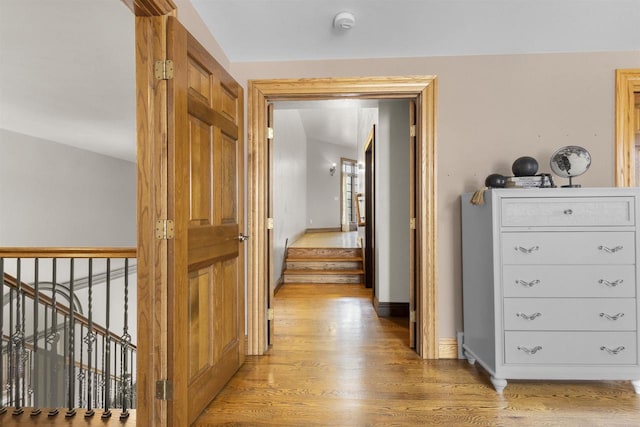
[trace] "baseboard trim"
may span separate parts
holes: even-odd
[[[282,287],[284,285],[284,281],[282,277],[280,278],[279,278],[275,286],[274,290],[274,294],[275,296]]]
[[[305,232],[308,233],[330,232],[340,232],[342,231],[341,227],[329,227],[325,228],[307,228]]]
[[[376,298],[374,298],[374,308],[379,318],[380,317],[409,317],[409,303],[389,302],[381,302]]]
[[[453,338],[441,338],[439,341],[439,359],[458,359],[458,346],[457,339]]]

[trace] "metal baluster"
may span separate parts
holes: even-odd
[[[15,364],[14,368],[15,372],[14,381],[14,393],[15,407],[12,415],[20,415],[24,412],[23,405],[24,402],[21,399],[23,396],[21,388],[21,377],[24,372],[23,360],[24,342],[24,334],[22,321],[22,300],[21,296],[22,292],[21,271],[21,259],[17,258],[17,271],[16,278],[18,287],[16,297],[16,325],[15,330],[11,338],[14,344],[14,350],[15,354],[14,358]]]
[[[127,351],[131,341],[131,337],[128,332],[128,280],[129,276],[128,265],[129,261],[127,257],[125,260],[124,291],[124,300],[125,304],[124,309],[124,321],[123,334],[121,338],[122,345],[121,352],[121,379],[120,377],[121,387],[122,411],[119,419],[125,419],[130,416],[127,404],[127,399],[130,391],[130,387],[128,381],[128,364]]]
[[[136,390],[134,388],[134,374],[133,369],[129,375],[130,379],[130,383],[129,387],[130,391],[130,408],[134,409],[135,407],[135,399],[136,395],[135,394]],[[130,358],[131,356],[130,365],[128,366],[134,367],[135,365],[135,359],[134,361],[135,353],[132,347],[130,350]]]
[[[29,390],[30,395],[33,396],[33,408],[31,412],[31,416],[35,416],[41,414],[40,403],[40,390],[38,390],[37,382],[39,378],[38,360],[37,356],[38,344],[38,323],[39,319],[38,315],[39,309],[39,259],[35,257],[34,264],[34,283],[35,293],[33,301],[34,313],[33,322],[34,320],[33,331],[33,349],[31,357],[33,366],[31,370],[32,376],[30,381]]]
[[[97,339],[97,334],[93,334],[96,336],[95,344],[96,350],[93,354],[94,354],[94,362],[93,367],[94,365],[93,380],[93,407],[97,409],[100,401],[98,393],[98,380],[99,376],[98,365],[98,353],[97,348],[98,350]]]
[[[74,364],[75,354],[75,325],[74,318],[75,314],[74,309],[74,259],[70,258],[69,302],[68,345],[68,388],[68,409],[64,417],[73,417],[76,413],[76,409],[74,408],[75,382],[75,368]]]
[[[0,415],[6,413],[7,409],[4,403],[4,390],[1,389],[4,388],[4,354],[3,350],[4,334],[4,290],[5,286],[4,269],[4,258],[0,258],[0,278],[2,281],[0,284]]]
[[[49,349],[56,355],[58,354],[57,343],[59,340],[59,336],[57,324],[57,304],[56,299],[57,267],[57,259],[53,257],[52,262],[52,329],[46,337],[46,343],[49,344]],[[48,362],[49,372],[53,373],[57,371],[57,366],[55,366],[55,357],[50,357]],[[49,418],[55,416],[60,412],[54,405],[50,404],[52,407],[48,413]],[[54,380],[49,385],[53,388],[56,381]],[[56,395],[55,402],[56,407],[58,404],[58,398]],[[53,395],[52,390],[48,389],[50,391],[49,396]],[[48,379],[52,375],[47,375]],[[56,374],[53,378],[58,378]]]
[[[110,325],[110,309],[111,265],[111,259],[107,259],[106,270],[106,317],[105,322],[106,338],[103,338],[103,380],[104,384],[103,389],[103,411],[102,418],[110,418],[112,415],[110,408],[111,404],[110,398],[111,388],[111,376],[110,372],[111,362],[111,350]]]
[[[13,397],[14,399],[13,390],[13,379],[15,372],[14,368],[15,364],[14,358],[15,358],[13,341],[10,336],[7,345],[7,350],[8,362],[7,371],[8,375],[7,382],[5,387],[8,399],[8,406],[13,406],[14,404]],[[13,304],[14,291],[13,287],[10,287],[9,296],[9,334],[14,328],[14,302]]]
[[[78,382],[78,407],[82,409],[84,402],[83,398],[84,389],[85,375],[83,365],[83,339],[82,339],[84,332],[84,325],[80,324],[80,344],[79,367],[79,371],[77,376]],[[75,351],[72,353],[75,354]]]
[[[92,355],[92,351],[95,338],[93,331],[92,311],[93,295],[92,281],[93,277],[93,259],[88,259],[88,266],[89,270],[88,275],[88,330],[84,340],[87,345],[87,357],[88,361],[87,370],[87,410],[85,414],[86,419],[96,414],[92,408],[92,361],[93,363]]]
[[[43,381],[41,390],[39,390],[44,398],[39,398],[40,402],[40,405],[46,407],[51,406],[51,402],[48,398],[49,394],[49,379],[51,375],[54,371],[46,371],[46,366],[44,371],[49,373],[44,375],[42,381]],[[49,317],[49,307],[46,305],[44,305],[44,324],[43,337],[44,339],[43,348],[46,352],[47,348],[47,338],[49,331],[48,327]]]

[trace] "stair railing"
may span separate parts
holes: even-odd
[[[95,417],[98,408],[102,418],[112,417],[112,409],[118,409],[119,417],[125,421],[135,407],[136,325],[130,321],[135,318],[136,248],[0,248],[0,399],[0,415],[11,412],[13,416],[39,415],[46,410],[46,416],[54,417],[59,414],[69,418],[74,417],[80,408],[87,418]]]

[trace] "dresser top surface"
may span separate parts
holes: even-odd
[[[640,196],[640,187],[583,187],[579,188],[532,188],[528,189],[502,188],[494,188],[488,189],[485,193],[485,197],[516,198],[535,198],[546,197],[561,198],[584,197],[630,196]],[[474,193],[464,193],[470,196]]]

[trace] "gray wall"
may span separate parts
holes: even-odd
[[[379,124],[377,128],[375,169],[376,177],[376,199],[375,203],[376,221],[376,277],[376,296],[380,302],[409,302],[409,104],[407,100],[379,101]]]
[[[321,142],[313,140],[313,135],[308,135],[307,160],[307,228],[341,228],[340,206],[341,184],[340,162],[342,157],[353,159],[357,159],[357,153],[355,145],[349,147],[340,145]],[[329,172],[332,163],[336,163],[336,172],[332,177]]]
[[[274,112],[273,196],[274,221],[273,264],[274,271],[273,284],[281,277],[286,238],[289,245],[304,233],[306,216],[307,163],[307,141],[298,110],[278,110],[276,105]]]
[[[136,164],[36,138],[0,129],[0,246],[123,246],[132,247],[136,245]]]

